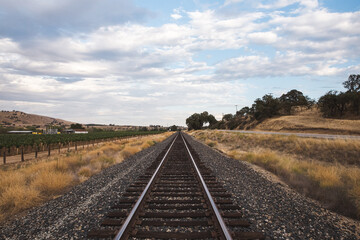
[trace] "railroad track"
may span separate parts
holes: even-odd
[[[194,150],[188,144],[181,133],[177,133],[169,147],[162,153],[146,171],[144,175],[139,177],[126,191],[118,202],[107,215],[99,228],[91,230],[88,234],[89,238],[138,239],[258,239],[265,239],[262,233],[249,231],[250,222],[242,218],[241,209],[231,201],[231,197],[208,168],[202,163]]]

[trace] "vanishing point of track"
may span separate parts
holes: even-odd
[[[241,208],[232,202],[231,197],[216,179],[211,170],[202,163],[196,153],[184,138],[182,133],[178,133],[168,148],[164,150],[146,171],[144,175],[140,176],[126,191],[102,222],[100,228],[91,230],[88,234],[88,238],[137,239],[265,239],[262,233],[249,231],[250,222],[242,218]]]

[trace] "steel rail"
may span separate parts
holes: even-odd
[[[166,153],[162,159],[159,165],[148,183],[142,193],[134,206],[131,211],[129,215],[126,219],[124,223],[119,231],[115,237],[114,240],[120,240],[121,238],[124,234],[130,222],[135,214],[135,213],[143,200],[152,183],[159,171],[159,170],[163,164],[164,161],[172,147],[174,143],[178,136],[178,134],[174,139]]]
[[[231,235],[228,230],[220,213],[213,199],[199,170],[191,153],[182,134],[180,134],[187,150],[190,157],[194,166],[199,177],[203,187],[210,202],[217,219],[220,225],[224,235],[227,240],[231,240],[232,239]]]

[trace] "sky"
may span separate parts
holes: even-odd
[[[255,99],[270,93],[276,98],[293,89],[301,91],[310,98],[317,99],[330,90],[344,91],[342,84],[350,74],[360,74],[360,0],[227,0],[223,1],[187,0],[176,1],[160,0],[10,0],[0,0],[0,110],[16,110],[59,118],[75,122],[128,125],[174,125],[186,126],[185,121],[192,113],[207,111],[220,120],[223,114],[235,112],[243,107],[251,105]]]

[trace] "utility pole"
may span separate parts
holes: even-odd
[[[237,107],[238,105],[234,105],[236,106],[236,109],[235,116],[238,110],[237,109]]]

